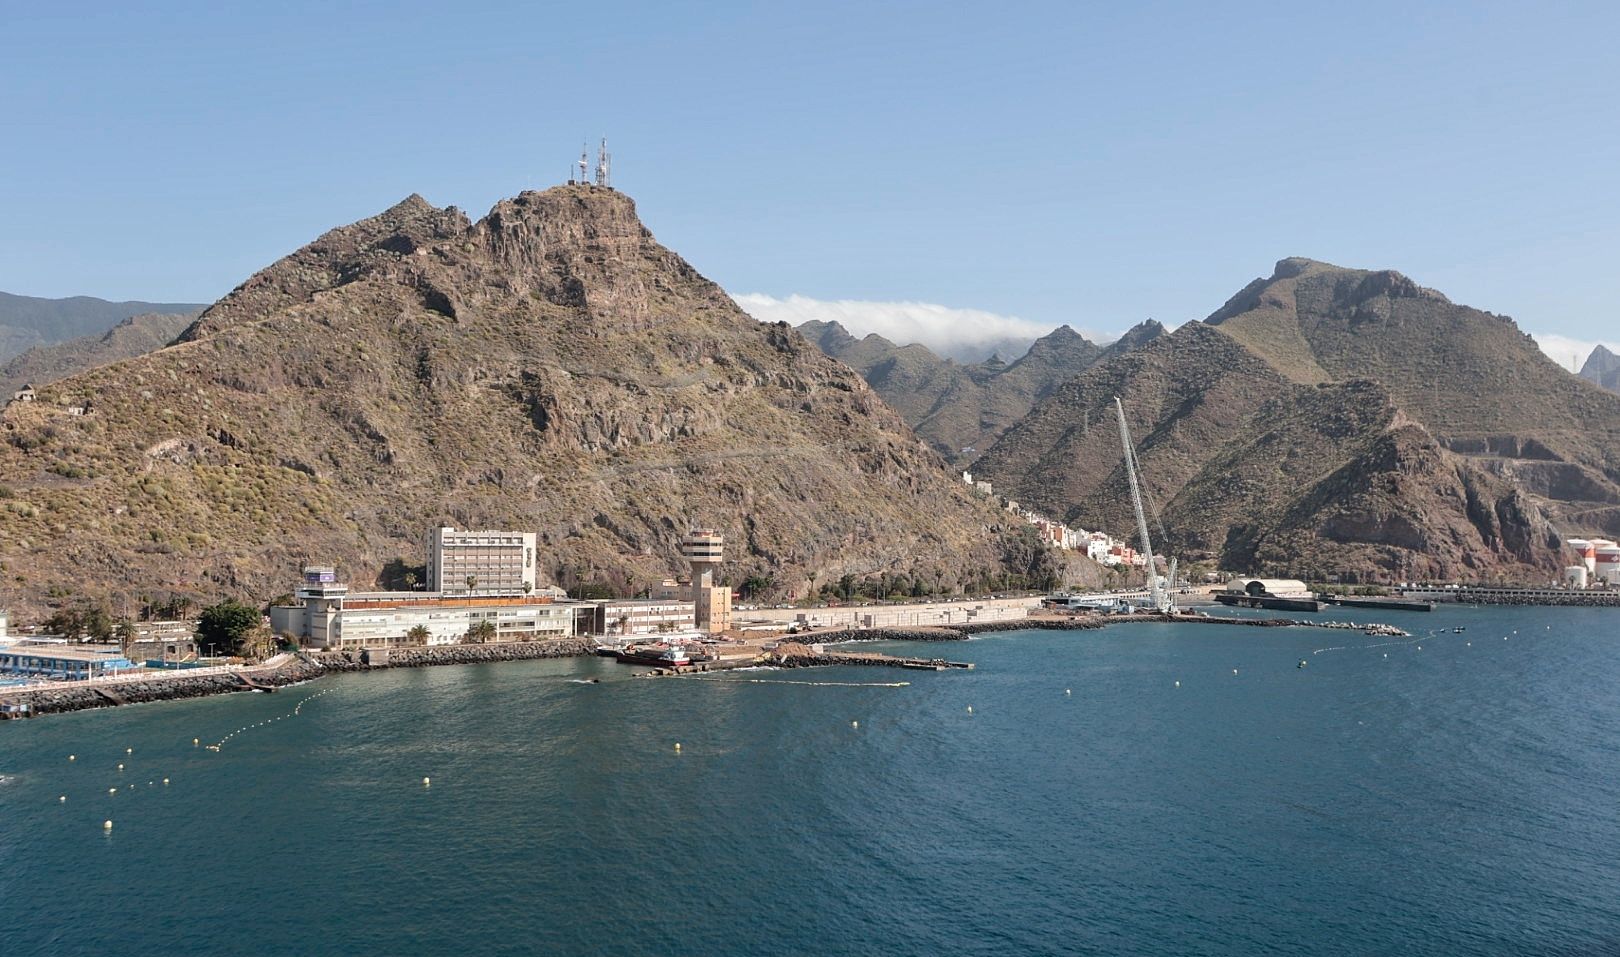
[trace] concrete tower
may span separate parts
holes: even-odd
[[[731,589],[715,583],[716,572],[723,560],[724,536],[714,529],[693,529],[682,541],[682,553],[691,565],[691,598],[694,603],[694,615],[697,627],[712,634],[728,631],[731,626]]]

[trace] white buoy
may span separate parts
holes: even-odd
[[[1065,695],[1067,696],[1072,695],[1072,689],[1065,689]]]
[[[117,788],[116,787],[112,788],[109,788],[108,793],[111,795],[117,793]]]
[[[859,728],[859,724],[858,720],[852,720],[851,724],[852,728]]]
[[[1233,673],[1234,675],[1238,675],[1239,673],[1238,669],[1234,668]]]
[[[134,749],[130,748],[126,748],[126,754],[132,754]]]
[[[109,830],[113,829],[113,823],[110,819],[103,822],[105,823],[103,825],[104,830]]]
[[[424,787],[430,786],[431,782],[431,777],[425,777],[421,780]]]
[[[1174,683],[1174,687],[1178,688],[1181,686],[1181,682],[1177,679]]]
[[[199,745],[200,743],[200,739],[194,737],[193,742],[194,747]]]
[[[674,750],[677,752],[681,750],[681,745],[678,741],[674,745]]]
[[[973,712],[973,708],[970,704],[966,709],[967,713],[972,714]]]
[[[74,755],[70,754],[68,758],[69,762],[76,761],[76,755]]]
[[[117,765],[117,770],[119,771],[123,771],[124,769],[124,764],[121,763]]]
[[[170,783],[169,778],[165,778],[161,780],[164,785],[168,785]]]
[[[67,799],[65,795],[59,796],[59,803],[65,803]]]
[[[1388,655],[1388,653],[1383,653],[1383,657],[1387,659]]]
[[[1420,645],[1415,648],[1419,651],[1423,650],[1422,649],[1422,646]]]

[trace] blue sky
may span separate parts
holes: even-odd
[[[327,228],[374,213],[413,192],[478,215],[501,197],[560,181],[584,137],[609,136],[621,185],[658,237],[737,295],[934,304],[1049,325],[1115,332],[1149,315],[1171,324],[1203,316],[1281,257],[1300,254],[1353,266],[1397,268],[1462,302],[1514,316],[1525,329],[1579,340],[1620,339],[1620,56],[1620,7],[1611,4],[871,3],[326,4],[0,3],[0,204],[0,289],[18,293],[207,301]]]

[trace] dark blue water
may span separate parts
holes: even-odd
[[[1595,954],[1620,949],[1620,614],[1596,610],[1453,610],[1388,620],[1466,630],[1397,643],[1319,630],[1134,625],[1087,633],[1015,632],[944,647],[978,670],[934,674],[861,669],[750,673],[718,679],[630,680],[621,665],[593,660],[396,671],[332,678],[291,690],[0,724],[0,954],[226,954]],[[906,688],[742,681],[911,682]],[[245,727],[219,754],[192,747]]]

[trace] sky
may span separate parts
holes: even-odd
[[[1620,5],[1609,3],[842,3],[313,3],[0,3],[0,290],[31,295],[207,302],[326,229],[376,213],[411,193],[479,215],[500,198],[562,181],[583,140],[609,137],[616,177],[658,238],[757,311],[846,318],[874,330],[960,341],[993,323],[1039,331],[1064,323],[1105,337],[1151,316],[1171,326],[1204,316],[1282,257],[1301,255],[1349,266],[1397,269],[1461,302],[1513,317],[1562,362],[1600,339],[1620,348],[1620,74]]]

